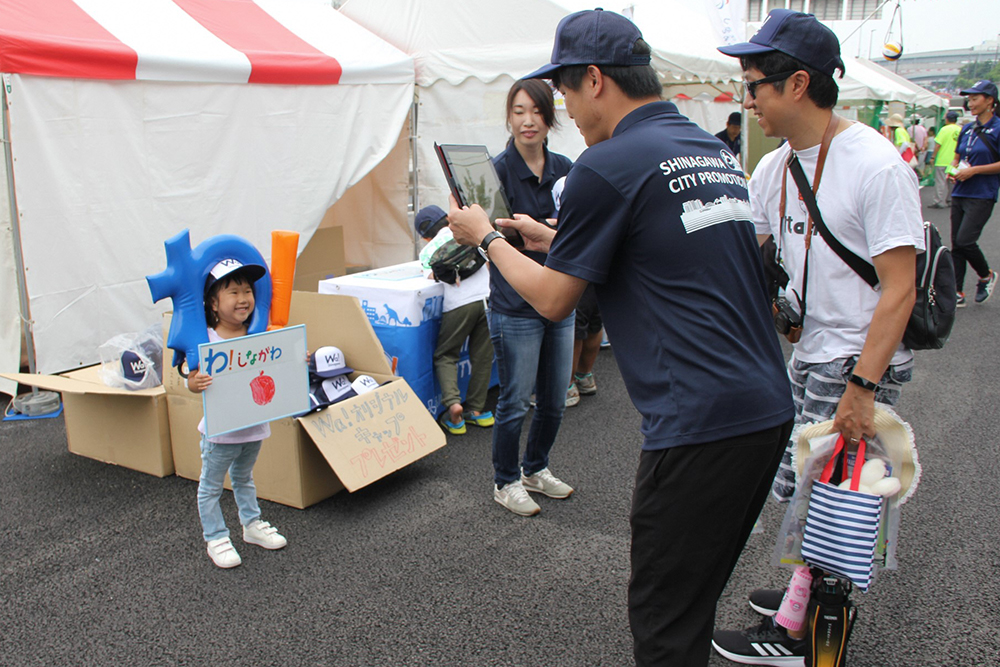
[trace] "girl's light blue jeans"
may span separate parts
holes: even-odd
[[[572,367],[575,313],[558,323],[540,319],[510,316],[491,310],[490,315],[490,331],[497,363],[500,387],[493,431],[494,482],[499,486],[518,480],[522,470],[527,476],[548,467],[549,454],[561,424]],[[536,405],[522,462],[518,465],[520,438],[524,420],[530,406],[529,401],[533,388],[536,395]]]
[[[202,468],[198,491],[198,506],[205,542],[230,536],[219,504],[224,488],[225,474],[229,473],[241,524],[245,526],[261,517],[252,472],[262,444],[261,440],[234,444],[212,443],[203,437],[201,441]]]

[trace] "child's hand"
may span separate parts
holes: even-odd
[[[197,369],[195,369],[189,374],[187,382],[189,390],[195,393],[201,393],[211,385],[212,381],[212,376],[201,372]]]

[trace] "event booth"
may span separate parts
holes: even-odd
[[[234,233],[249,239],[268,258],[272,229],[296,230],[303,248],[333,205],[399,146],[413,99],[413,59],[336,11],[320,3],[279,0],[52,0],[34,3],[0,0],[0,62],[5,100],[4,129],[10,140],[0,204],[0,359],[0,372],[18,372],[22,314],[29,323],[37,372],[52,373],[96,362],[98,346],[115,334],[139,330],[157,322],[168,303],[153,304],[144,278],[163,269],[164,240],[189,227],[194,244],[219,233]],[[372,264],[411,259],[412,241],[406,228],[404,195],[394,228],[383,235],[403,250],[363,258]],[[374,195],[352,223],[378,243],[380,198]],[[0,392],[14,394],[15,384],[1,379]],[[405,194],[405,161],[397,180]]]

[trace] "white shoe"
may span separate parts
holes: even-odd
[[[278,533],[277,529],[267,522],[257,519],[250,524],[243,527],[243,538],[245,542],[273,550],[280,549],[287,545],[287,541],[285,537]]]
[[[499,503],[514,513],[523,516],[532,516],[537,514],[542,510],[530,497],[523,486],[521,481],[516,481],[507,484],[502,487],[494,487],[494,500]]]
[[[240,565],[242,561],[240,556],[233,546],[229,537],[225,537],[207,542],[207,552],[217,567],[225,569],[232,568]]]
[[[551,498],[561,499],[569,497],[574,491],[572,487],[559,479],[552,474],[548,468],[546,468],[530,476],[525,476],[522,470],[521,482],[526,491],[539,492]]]

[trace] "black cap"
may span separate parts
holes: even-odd
[[[439,207],[435,205],[430,205],[419,210],[414,219],[414,225],[417,232],[422,238],[433,238],[436,234],[446,223],[447,214]]]
[[[771,51],[779,51],[831,77],[838,68],[844,74],[845,68],[841,55],[839,40],[830,28],[818,21],[814,15],[783,9],[776,9],[771,11],[755,35],[747,42],[717,48],[723,54],[735,57],[764,53]]]
[[[598,8],[574,13],[563,18],[558,25],[550,63],[522,78],[551,78],[553,73],[563,66],[578,65],[592,65],[633,66],[649,65],[651,58],[649,54],[641,55],[633,54],[634,44],[643,37],[635,24],[624,16]]]

